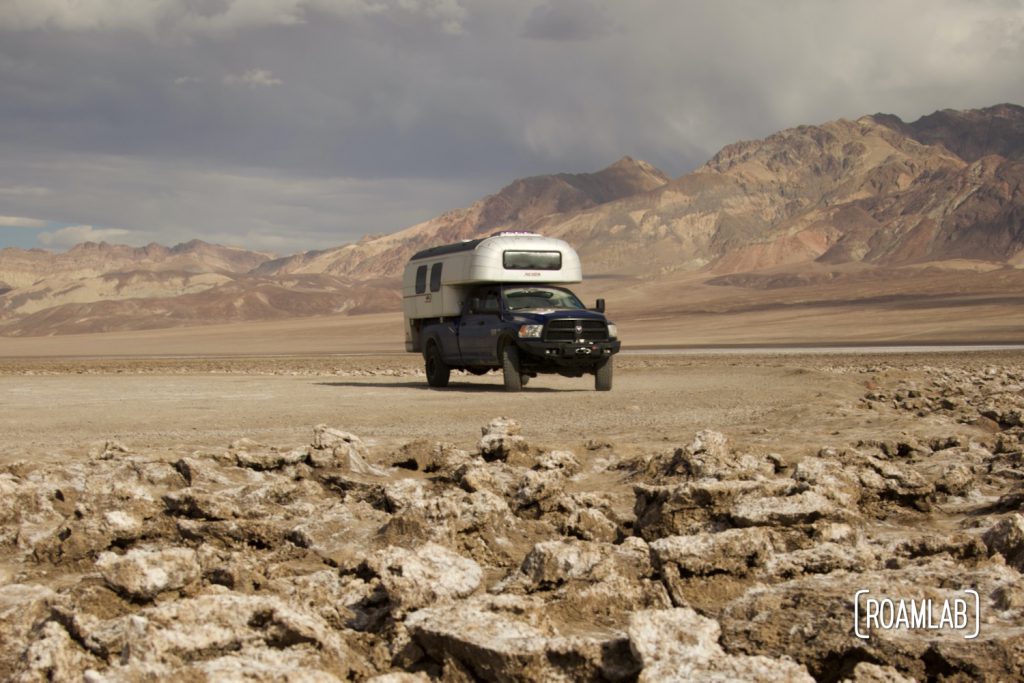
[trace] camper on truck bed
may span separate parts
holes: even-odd
[[[502,369],[506,391],[520,391],[530,378],[546,372],[575,378],[592,373],[597,391],[611,390],[614,354],[620,349],[616,326],[604,316],[604,301],[598,298],[596,307],[588,310],[564,284],[581,282],[582,274],[579,256],[565,241],[525,232],[501,232],[489,237],[426,249],[413,255],[403,274],[403,302],[406,350],[423,354],[429,386],[446,387],[453,368],[481,375],[492,369]]]

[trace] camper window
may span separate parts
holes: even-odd
[[[430,280],[430,292],[436,292],[440,291],[441,285],[441,276],[443,263],[436,263],[431,267]]]
[[[422,265],[417,268],[415,280],[415,294],[423,294],[426,290],[427,265]]]
[[[512,251],[508,250],[503,252],[503,265],[506,270],[561,270],[562,256],[560,251]]]

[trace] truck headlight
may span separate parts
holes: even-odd
[[[534,338],[542,336],[543,329],[543,325],[537,324],[529,324],[521,326],[518,331],[518,336],[521,338]]]
[[[608,333],[610,339],[617,339],[618,337],[616,324],[612,323],[608,323]]]

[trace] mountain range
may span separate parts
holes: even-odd
[[[909,123],[887,113],[788,129],[759,140],[731,143],[695,171],[674,179],[644,161],[626,157],[595,173],[545,175],[520,179],[469,206],[385,236],[368,237],[356,243],[282,257],[193,241],[170,248],[84,243],[64,253],[7,248],[0,251],[0,335],[25,336],[156,328],[236,321],[399,310],[398,278],[408,257],[418,249],[514,228],[564,238],[577,248],[585,266],[584,293],[606,296],[622,317],[635,323],[681,310],[726,313],[774,306],[879,305],[898,299],[904,304],[958,307],[969,324],[971,306],[998,299],[1009,305],[1024,303],[1024,108],[1009,104],[968,111],[943,110]]]

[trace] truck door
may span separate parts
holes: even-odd
[[[497,362],[496,352],[497,336],[500,326],[500,292],[497,287],[489,286],[475,291],[470,298],[478,298],[481,305],[478,311],[466,313],[461,317],[459,329],[459,345],[463,362],[469,365],[493,364]]]

